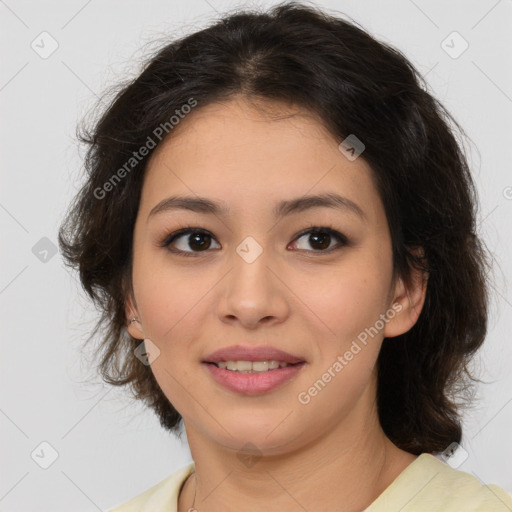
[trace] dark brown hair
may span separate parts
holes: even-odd
[[[60,248],[68,266],[78,269],[82,286],[103,313],[90,339],[102,329],[98,368],[105,382],[118,386],[129,386],[135,398],[142,400],[156,413],[163,427],[178,433],[181,417],[159,387],[150,368],[134,357],[134,349],[140,342],[126,333],[125,298],[131,290],[132,239],[146,164],[154,148],[141,157],[140,150],[156,132],[194,98],[198,108],[239,94],[252,101],[269,100],[300,106],[317,115],[339,142],[352,133],[366,145],[362,157],[372,168],[376,185],[383,202],[391,233],[394,273],[409,283],[413,266],[429,273],[426,299],[419,320],[406,334],[384,340],[378,360],[378,411],[383,431],[398,447],[415,454],[441,451],[461,438],[460,409],[468,395],[457,397],[457,392],[468,390],[473,379],[466,366],[485,338],[487,326],[487,254],[476,232],[477,197],[462,144],[457,142],[454,127],[464,133],[455,120],[430,93],[423,78],[401,52],[377,40],[355,24],[310,6],[293,2],[277,5],[267,12],[247,11],[230,14],[203,30],[167,43],[148,61],[138,77],[122,87],[91,128],[78,135],[88,148],[85,160],[87,177],[59,231]],[[414,247],[423,247],[424,257],[411,253]],[[174,136],[170,128],[165,136]]]

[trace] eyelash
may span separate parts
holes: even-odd
[[[184,251],[170,248],[171,243],[177,239],[188,234],[201,234],[211,236],[209,231],[199,228],[191,226],[186,226],[166,236],[159,245],[162,247],[166,248],[171,252],[178,255],[186,257],[195,257],[200,256],[204,253],[209,252],[209,250],[201,251]],[[334,238],[340,243],[336,246],[326,250],[310,250],[298,249],[298,251],[303,251],[321,254],[329,254],[349,244],[347,237],[335,229],[331,226],[310,226],[309,228],[298,233],[293,240],[294,241],[301,238],[305,235],[312,233],[320,233],[329,235]]]

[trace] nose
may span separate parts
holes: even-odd
[[[234,324],[238,323],[244,328],[253,330],[262,324],[269,325],[283,322],[289,313],[289,306],[287,298],[287,288],[280,278],[276,263],[265,250],[258,254],[255,247],[241,244],[231,259],[232,265],[231,269],[222,281],[220,298],[218,302],[218,315],[222,322]]]

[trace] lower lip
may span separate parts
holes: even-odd
[[[220,368],[213,364],[202,363],[206,365],[212,376],[218,383],[235,392],[247,395],[258,395],[275,389],[295,376],[306,364],[302,363],[277,369],[259,373],[241,373]]]

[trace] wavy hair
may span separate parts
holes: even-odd
[[[133,230],[139,204],[146,164],[154,148],[127,169],[126,164],[168,120],[194,97],[200,107],[238,95],[261,104],[272,101],[301,106],[317,116],[339,142],[353,133],[367,146],[362,157],[370,165],[378,192],[383,201],[391,236],[394,275],[410,283],[413,266],[429,274],[424,307],[415,325],[406,333],[384,341],[378,359],[377,413],[384,432],[396,446],[413,454],[441,451],[462,436],[460,409],[474,378],[466,366],[484,340],[487,330],[488,293],[486,277],[487,254],[476,232],[477,195],[462,144],[456,138],[463,130],[438,100],[429,93],[424,79],[400,51],[378,40],[354,23],[302,3],[285,2],[266,11],[248,10],[228,14],[199,31],[167,42],[146,62],[138,77],[122,86],[90,127],[78,132],[79,140],[88,147],[85,158],[86,180],[69,209],[59,231],[59,243],[66,265],[78,270],[82,287],[102,313],[89,340],[102,330],[96,365],[105,383],[126,387],[156,413],[163,427],[178,434],[182,418],[163,393],[150,368],[135,358],[134,349],[140,342],[126,332],[125,299],[131,288]],[[112,184],[113,171],[125,168],[122,178]],[[421,246],[422,256],[411,250]]]

